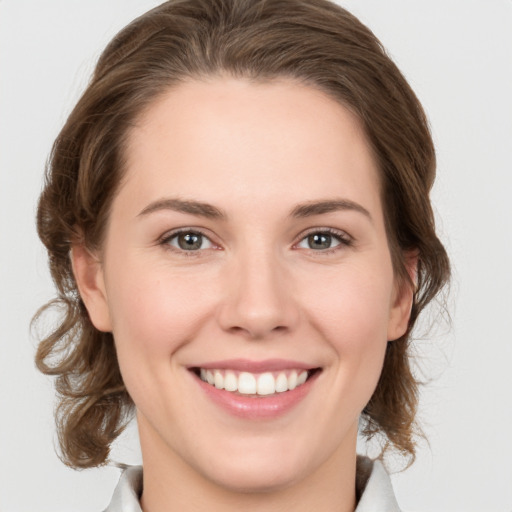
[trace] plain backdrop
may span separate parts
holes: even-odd
[[[452,321],[451,328],[439,317],[432,316],[434,326],[430,333],[418,332],[417,359],[429,384],[422,390],[421,417],[430,445],[421,445],[416,463],[404,473],[392,475],[398,499],[405,511],[468,512],[512,512],[512,286],[512,0],[342,0],[342,4],[368,24],[384,44],[415,89],[429,116],[438,152],[438,178],[433,194],[440,234],[453,261],[454,279],[448,303]],[[130,20],[160,2],[153,0],[0,0],[0,512],[87,512],[104,510],[119,476],[119,470],[113,467],[77,472],[66,468],[56,456],[53,417],[54,395],[51,379],[38,374],[33,363],[36,341],[28,326],[32,315],[53,293],[44,254],[34,229],[35,206],[41,186],[43,168],[53,140],[86,83],[100,52],[109,39]],[[132,427],[113,450],[115,459],[130,463],[140,460],[135,431]]]

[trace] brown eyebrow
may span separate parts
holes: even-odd
[[[147,215],[154,212],[168,209],[174,211],[196,215],[212,219],[226,219],[227,215],[220,209],[210,204],[198,201],[171,198],[154,201],[147,206],[137,215],[139,216]],[[336,199],[334,200],[325,200],[315,201],[297,205],[292,211],[290,216],[297,218],[303,218],[338,211],[350,210],[364,214],[372,222],[372,217],[368,210],[359,204],[353,201],[345,199]]]
[[[174,210],[174,211],[196,215],[212,219],[225,219],[226,217],[224,212],[210,204],[197,201],[177,199],[174,198],[170,199],[162,199],[151,203],[142,210],[137,216],[143,216],[157,211],[166,210]]]
[[[301,218],[338,211],[344,211],[349,210],[358,212],[364,215],[372,222],[373,222],[372,216],[368,210],[359,204],[353,201],[345,199],[335,199],[333,200],[325,200],[310,202],[305,204],[299,205],[292,210],[291,215],[292,217]]]

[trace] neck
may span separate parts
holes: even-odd
[[[144,467],[142,505],[143,512],[167,512],[170,508],[186,512],[205,510],[212,512],[256,511],[275,512],[286,510],[297,512],[309,512],[313,510],[324,512],[354,512],[356,505],[355,485],[356,469],[355,434],[353,444],[347,447],[342,447],[313,471],[286,484],[270,488],[233,488],[213,479],[199,469],[193,467],[173,451],[161,446],[146,432],[141,432],[141,441]]]

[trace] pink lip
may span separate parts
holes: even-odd
[[[228,360],[215,361],[197,365],[196,367],[207,369],[229,369],[237,371],[245,371],[253,373],[258,373],[295,369],[310,370],[316,367],[297,361],[281,359],[271,359],[258,361],[254,361],[246,359],[232,359]]]
[[[301,402],[308,394],[315,383],[318,377],[321,372],[316,372],[303,384],[292,390],[268,396],[245,396],[217,388],[203,381],[192,371],[191,374],[207,397],[214,403],[224,410],[234,416],[248,420],[259,420],[276,418],[286,413]],[[277,369],[285,369],[291,366],[281,366]],[[218,365],[210,367],[221,369]],[[264,366],[267,371],[269,366]],[[292,368],[297,368],[297,366],[292,366]]]

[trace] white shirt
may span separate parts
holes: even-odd
[[[356,494],[359,499],[355,512],[401,512],[393,492],[389,476],[380,461],[372,461],[365,457],[358,457],[357,464],[356,487]],[[142,512],[139,501],[142,490],[142,466],[132,466],[124,470],[115,491],[110,504],[104,512]]]

